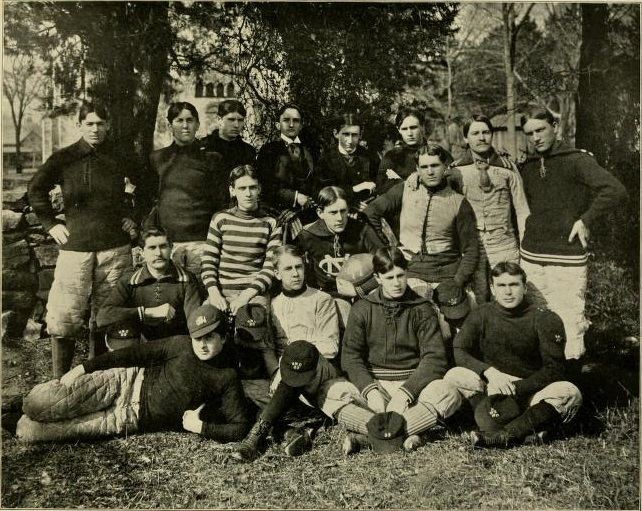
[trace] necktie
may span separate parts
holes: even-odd
[[[336,257],[342,257],[343,255],[343,250],[340,242],[339,235],[335,234],[333,242],[333,248],[335,256]]]
[[[288,147],[292,160],[297,162],[301,160],[301,144],[297,143],[292,143],[288,145]]]
[[[479,172],[480,182],[480,188],[485,192],[489,192],[492,188],[492,184],[488,173],[489,163],[483,160],[476,160],[475,163],[476,167]]]
[[[343,154],[342,152],[342,155],[349,166],[351,166],[353,165],[355,160],[354,155],[355,154]]]

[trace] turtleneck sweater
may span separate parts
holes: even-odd
[[[221,186],[221,182],[227,182],[227,176],[221,161],[221,156],[217,153],[207,151],[200,143],[196,142],[182,147],[174,143],[166,148],[153,152],[150,156],[151,165],[160,180],[158,206],[158,222],[173,242],[205,241],[208,226],[213,214],[229,205],[229,199],[226,187]]]
[[[211,219],[202,260],[202,277],[204,285],[208,288],[217,286],[225,296],[226,291],[242,291],[248,288],[254,289],[261,295],[270,288],[274,278],[274,270],[272,260],[273,251],[281,244],[281,227],[277,225],[277,220],[260,209],[252,212],[247,212],[235,207],[215,214]]]
[[[454,355],[456,364],[474,371],[481,376],[486,369],[493,367],[504,373],[521,378],[515,385],[517,395],[530,395],[556,381],[563,380],[565,376],[565,358],[564,351],[565,339],[564,326],[558,315],[547,309],[539,308],[524,301],[514,309],[507,309],[494,302],[484,304],[473,310],[467,318],[453,341]]]
[[[280,355],[287,345],[298,340],[305,340],[315,345],[321,354],[327,359],[332,359],[337,356],[339,348],[339,326],[338,317],[334,301],[330,294],[305,286],[299,290],[293,291],[284,290],[272,300],[272,315],[277,349]]]

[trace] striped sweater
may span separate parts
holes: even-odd
[[[274,273],[271,254],[281,243],[281,229],[274,218],[260,210],[252,213],[244,212],[235,207],[215,214],[210,223],[202,260],[202,280],[207,288],[218,287],[225,296],[225,291],[240,291],[251,288],[262,294],[268,290],[274,278]]]

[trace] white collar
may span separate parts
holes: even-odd
[[[301,142],[298,136],[293,140],[286,136],[282,134],[280,136],[282,140],[288,144],[288,145],[291,144],[295,143],[297,144],[301,144]]]

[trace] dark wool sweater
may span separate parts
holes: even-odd
[[[521,395],[530,395],[557,381],[565,379],[565,358],[564,351],[565,339],[564,326],[558,315],[549,310],[539,308],[525,301],[514,309],[505,309],[495,302],[482,304],[471,312],[453,341],[455,361],[457,365],[470,369],[480,375],[491,366],[500,371],[523,379],[515,382],[516,394]]]
[[[599,166],[591,154],[583,150],[575,149],[560,143],[555,145],[548,154],[531,156],[524,164],[521,171],[526,195],[530,209],[530,215],[526,221],[525,233],[522,244],[523,253],[522,257],[530,262],[541,264],[558,264],[565,265],[586,264],[586,252],[577,237],[571,244],[567,242],[574,223],[580,218],[590,230],[603,219],[608,212],[626,199],[626,189],[613,175]],[[562,257],[540,257],[541,255],[556,256]],[[542,164],[546,171],[542,171]]]
[[[373,253],[384,244],[371,226],[365,223],[350,218],[344,231],[336,235],[327,228],[324,220],[320,219],[304,227],[295,240],[297,244],[306,254],[306,282],[311,286],[331,294],[336,292],[336,276],[348,255],[364,253]]]
[[[377,179],[377,170],[366,150],[361,147],[357,147],[350,160],[338,150],[338,146],[334,146],[325,153],[318,163],[319,189],[328,186],[338,186],[345,190],[353,206],[355,201],[367,199],[371,194],[366,190],[358,193],[353,192],[352,187],[363,182],[370,181],[376,183]]]
[[[63,194],[65,221],[70,235],[66,244],[62,245],[61,249],[72,251],[91,252],[110,249],[128,244],[130,240],[129,234],[122,230],[122,218],[138,219],[125,193],[125,176],[133,183],[137,183],[138,176],[135,164],[118,152],[120,148],[106,141],[95,149],[82,138],[79,141],[52,154],[34,176],[29,185],[29,202],[47,232],[60,221],[54,217],[58,214],[53,210],[48,194],[56,185],[60,185]]]
[[[204,421],[201,435],[220,442],[238,441],[243,438],[251,426],[251,419],[247,403],[227,345],[223,352],[210,361],[202,361],[194,354],[190,338],[186,336],[177,336],[162,341],[144,344],[104,354],[83,363],[86,373],[118,367],[146,367],[140,396],[139,429],[143,431],[175,430],[182,431],[182,418],[185,411],[195,409],[205,402],[201,417],[217,416],[218,420]]]
[[[187,318],[203,301],[196,278],[184,268],[171,264],[170,269],[167,275],[158,280],[151,275],[146,265],[134,271],[129,271],[119,280],[102,306],[97,316],[97,323],[99,327],[107,326],[127,320],[137,321],[141,325],[143,334],[147,340],[155,340],[177,335],[188,335]],[[144,323],[144,308],[156,307],[168,303],[177,311],[172,321],[155,324]]]
[[[173,242],[202,241],[206,239],[209,223],[214,213],[227,207],[229,203],[228,180],[229,175],[226,171],[220,154],[209,151],[198,142],[186,146],[172,145],[154,152],[150,156],[151,165],[160,180],[157,218],[150,219],[150,224],[159,226],[166,230],[169,237]]]
[[[389,179],[386,175],[386,170],[390,169],[397,173],[403,181],[416,170],[417,164],[415,160],[415,154],[422,144],[421,142],[415,145],[410,146],[400,141],[400,145],[393,148],[384,154],[379,168],[377,180],[377,193],[382,194],[400,181],[397,179]]]
[[[447,369],[446,353],[436,314],[428,300],[422,298],[408,288],[403,296],[397,300],[390,300],[382,297],[381,286],[368,295],[365,299],[360,300],[352,306],[344,335],[341,358],[341,367],[347,374],[349,380],[357,386],[364,396],[377,385],[375,379],[390,380],[406,380],[401,388],[414,403],[422,389],[432,381],[443,377]]]
[[[202,140],[203,145],[210,151],[218,153],[222,156],[222,164],[225,169],[225,173],[229,176],[230,171],[238,166],[247,164],[254,165],[256,157],[256,149],[251,145],[243,141],[241,137],[229,141],[220,137],[219,130],[216,130]]]
[[[312,157],[310,152],[305,146],[301,145],[301,159],[297,162],[292,160],[288,146],[284,140],[279,139],[266,143],[259,151],[256,163],[265,195],[268,204],[280,210],[294,208],[295,196],[297,191],[315,199],[318,191],[318,185]]]

